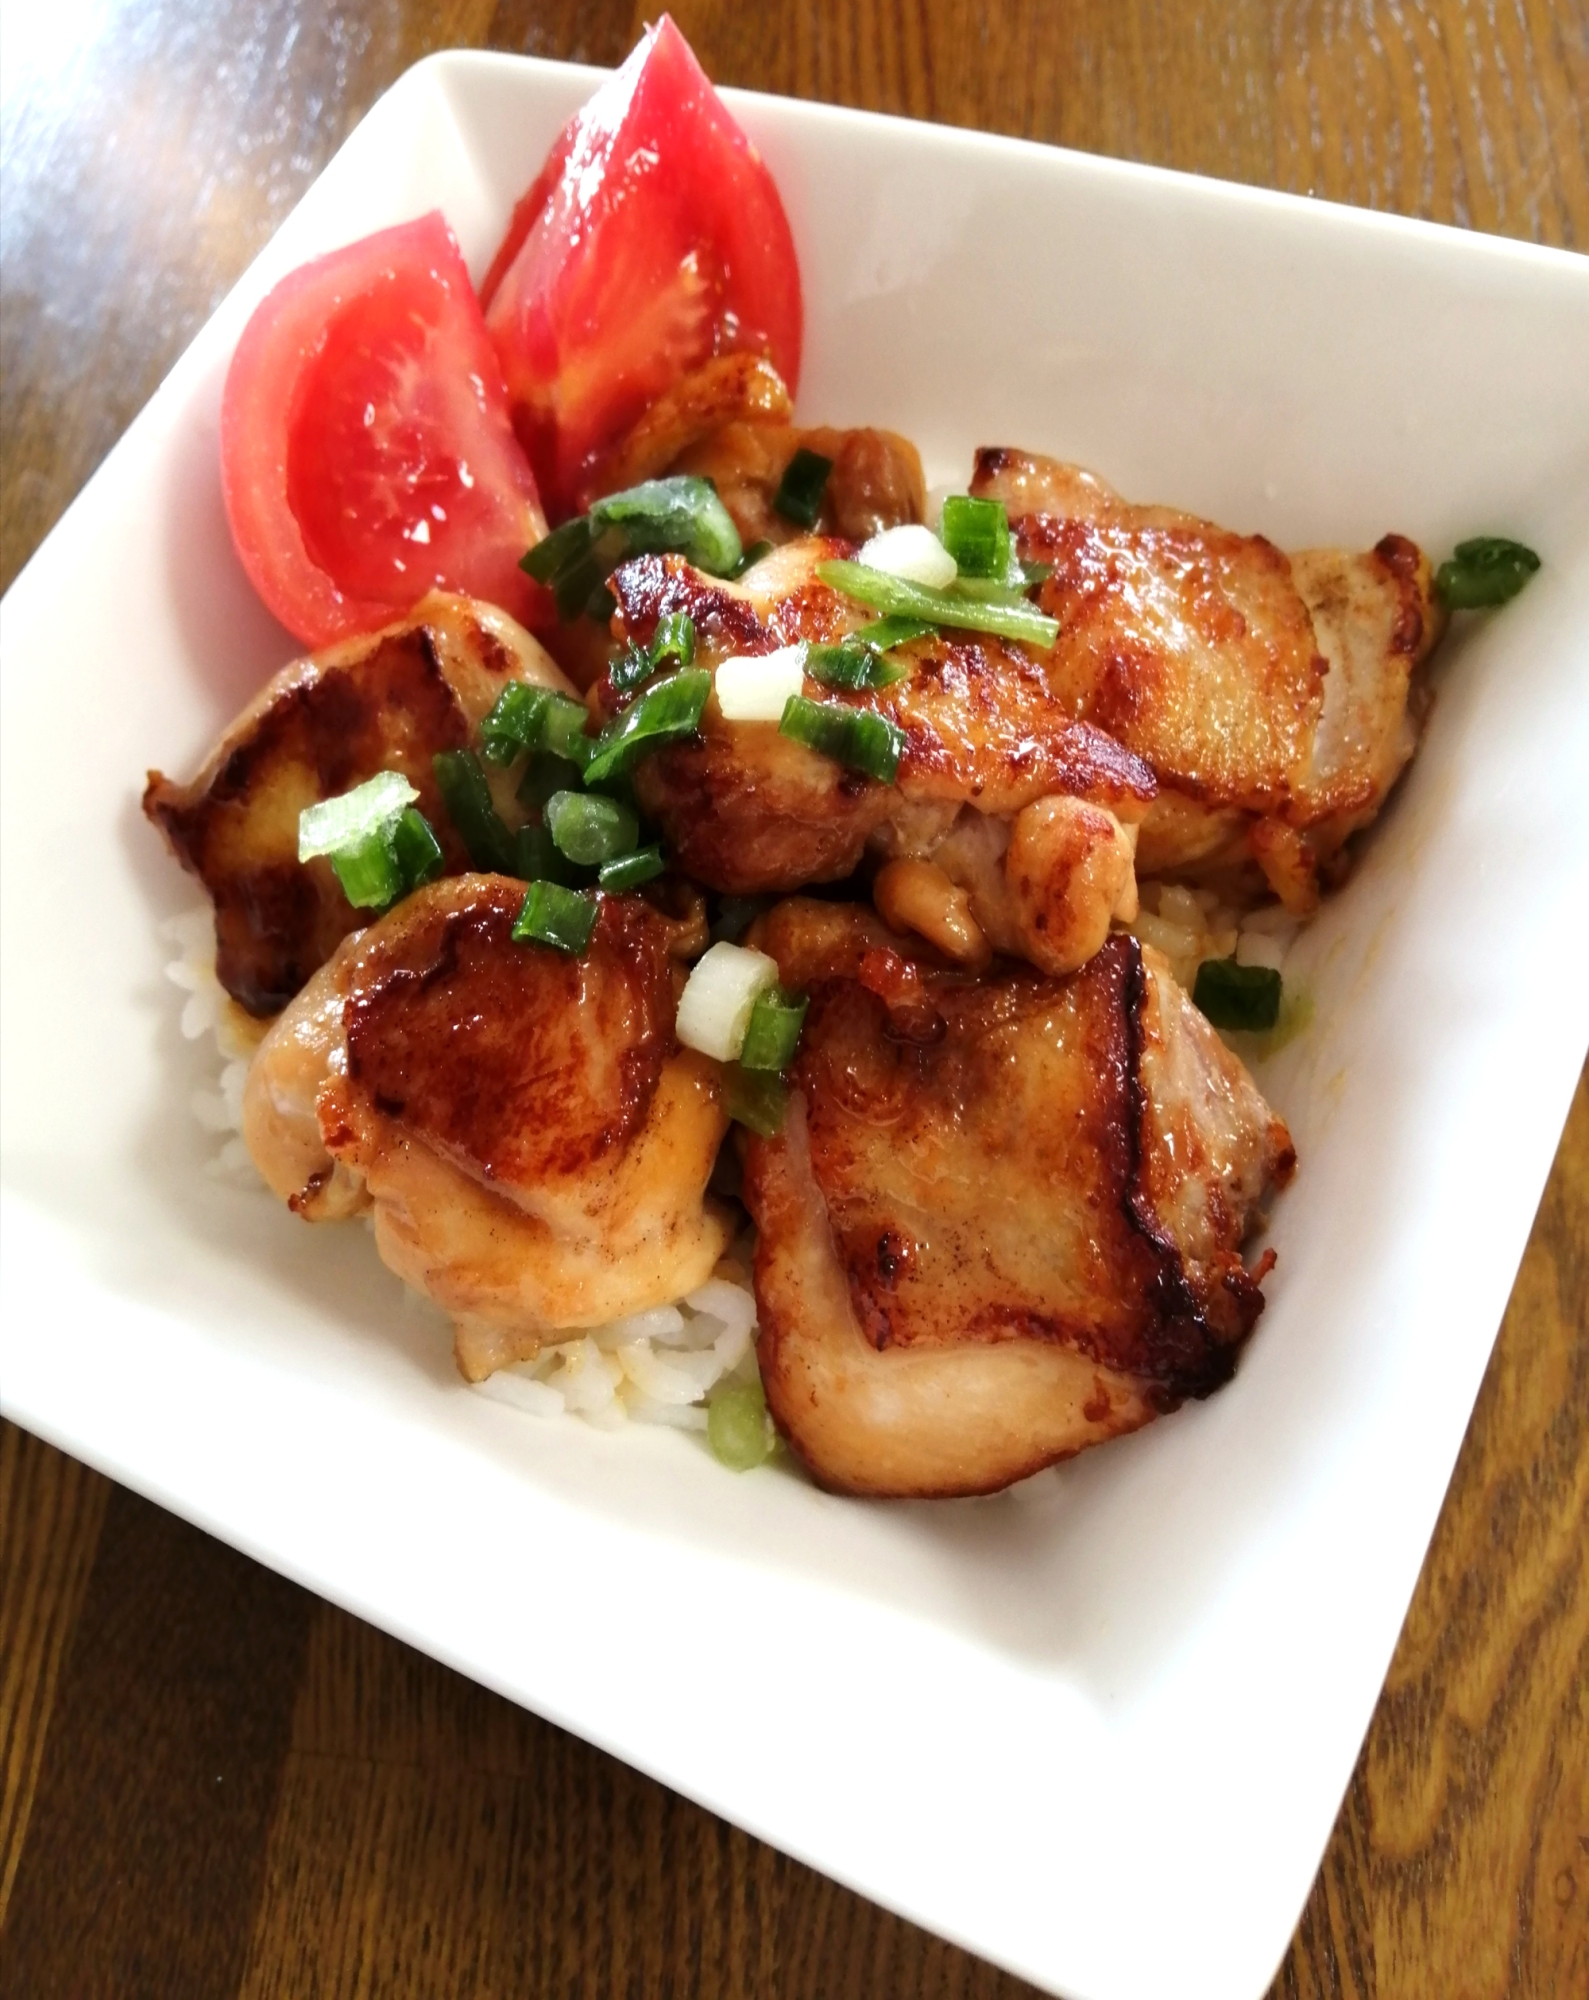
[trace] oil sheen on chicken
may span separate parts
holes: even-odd
[[[757,1226],[758,1355],[769,1406],[795,1450],[824,1485],[861,1494],[930,1496],[989,1492],[1221,1386],[1261,1309],[1264,1262],[1249,1272],[1239,1252],[1265,1190],[1288,1179],[1296,1160],[1288,1134],[1242,1067],[1153,954],[1118,934],[1079,972],[1059,981],[1013,966],[976,979],[950,971],[858,909],[797,898],[774,909],[754,933],[788,984],[812,995],[783,1131],[746,1146],[744,1195]]]
[[[273,1015],[293,997],[347,934],[368,920],[347,902],[327,859],[300,865],[297,856],[298,818],[303,807],[351,788],[382,770],[400,770],[419,791],[419,807],[439,836],[449,874],[469,868],[469,859],[440,802],[430,764],[434,752],[467,746],[506,682],[516,679],[567,690],[568,684],[539,644],[503,612],[472,600],[436,593],[424,599],[411,618],[375,634],[346,641],[282,670],[232,724],[191,784],[180,784],[151,771],[142,803],[185,867],[203,882],[215,905],[218,979],[235,1000],[255,1016]]]
[[[525,885],[494,875],[464,875],[422,888],[361,934],[349,937],[269,1031],[252,1064],[244,1094],[244,1137],[263,1178],[306,1220],[332,1220],[372,1205],[377,1249],[390,1268],[454,1317],[458,1366],[470,1380],[537,1351],[552,1330],[592,1326],[681,1297],[709,1277],[732,1232],[728,1213],[705,1191],[727,1123],[716,1066],[675,1042],[676,998],[667,924],[638,897],[603,897],[589,950],[580,958],[510,937]]]
[[[1374,817],[1415,748],[1428,697],[1418,673],[1445,621],[1428,561],[1410,540],[1389,534],[1372,551],[1313,550],[1290,557],[1261,536],[1239,535],[1176,510],[1130,505],[1080,468],[1010,450],[984,449],[977,456],[971,491],[1005,502],[1023,557],[1051,566],[1038,598],[1062,629],[1047,661],[1051,687],[1068,712],[1104,727],[1152,765],[1162,788],[1140,832],[1138,874],[1178,874],[1273,891],[1298,915],[1316,903],[1319,875],[1337,875],[1344,841]]]
[[[733,893],[780,892],[845,878],[867,857],[882,867],[878,889],[893,920],[919,929],[939,948],[969,965],[985,964],[994,949],[1014,953],[1056,974],[1081,963],[1104,942],[1112,919],[1136,914],[1131,840],[1156,788],[1150,768],[1104,733],[1064,710],[1028,649],[980,634],[943,632],[896,650],[908,676],[876,692],[842,693],[807,679],[807,695],[887,716],[904,742],[894,784],[863,776],[783,735],[776,722],[727,721],[712,696],[695,741],[663,750],[638,768],[635,785],[642,805],[661,825],[684,870],[710,887]],[[866,622],[870,614],[815,577],[817,563],[852,551],[848,542],[810,536],[765,556],[736,586],[704,577],[677,557],[643,557],[623,566],[612,579],[624,637],[646,644],[663,614],[685,611],[694,621],[698,663],[769,652],[799,641],[834,642]],[[607,679],[596,696],[608,711],[618,704]],[[892,863],[911,864],[909,883],[887,873]]]

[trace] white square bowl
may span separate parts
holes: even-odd
[[[970,134],[745,95],[731,100],[778,176],[800,246],[808,312],[805,416],[894,426],[921,442],[932,479],[963,477],[977,443],[1019,443],[1093,464],[1131,496],[1180,504],[1294,547],[1409,533],[1438,553],[1465,532],[1509,531],[1541,550],[1545,567],[1516,605],[1447,639],[1428,741],[1357,874],[1300,948],[1318,1016],[1264,1078],[1300,1143],[1302,1173],[1275,1210],[1269,1306],[1234,1383],[1214,1399],[991,1501],[883,1506],[829,1498],[784,1469],[735,1480],[680,1434],[542,1424],[464,1390],[434,1325],[403,1310],[363,1231],[309,1231],[266,1199],[207,1180],[188,1101],[203,1065],[179,1039],[156,923],[192,895],[136,810],[145,765],[183,772],[291,644],[256,603],[230,549],[219,492],[216,413],[233,341],[267,285],[307,256],[439,204],[478,272],[556,129],[597,81],[590,70],[460,53],[422,63],[374,109],[208,325],[8,595],[1,613],[4,1279],[0,1394],[15,1419],[323,1594],[597,1743],[878,1900],[1074,2000],[1259,1995],[1301,1909],[1399,1631],[1589,1038],[1589,262],[1548,251]]]

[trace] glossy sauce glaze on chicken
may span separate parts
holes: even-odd
[[[993,949],[1016,953],[1055,973],[1073,969],[1100,947],[1113,919],[1134,916],[1133,833],[1157,789],[1150,768],[1102,731],[1069,715],[1052,696],[1041,666],[1024,647],[981,633],[944,631],[899,649],[906,676],[880,691],[835,693],[810,680],[806,691],[885,717],[900,731],[897,777],[887,785],[847,769],[784,735],[774,722],[730,722],[709,702],[697,742],[664,750],[640,767],[636,789],[690,875],[712,888],[741,894],[786,891],[844,879],[864,861],[913,863],[934,873],[919,893],[941,913],[922,917],[935,944],[968,964],[985,964]],[[644,557],[621,568],[612,581],[624,638],[648,644],[664,615],[690,616],[702,660],[755,656],[803,642],[834,643],[868,622],[865,612],[815,575],[820,562],[854,552],[848,542],[807,536],[762,559],[737,586],[704,577],[676,557]],[[898,874],[881,886],[906,922]],[[614,706],[610,682],[596,690],[603,708]]]
[[[856,908],[791,899],[766,918],[756,940],[777,959],[782,980],[812,994],[783,1131],[746,1143],[745,1198],[756,1225],[761,1368],[770,1407],[800,1456],[823,1483],[851,1492],[935,1495],[991,1491],[1222,1385],[1263,1305],[1258,1280],[1239,1253],[1260,1199],[1292,1174],[1295,1149],[1239,1062],[1152,955],[1127,936],[1114,937],[1079,973],[1058,981],[1011,964],[972,980]]]
[[[377,1245],[388,1266],[454,1317],[459,1368],[471,1380],[538,1349],[550,1330],[599,1325],[686,1294],[709,1277],[733,1230],[725,1208],[705,1192],[727,1125],[716,1067],[675,1041],[675,983],[667,926],[638,897],[605,898],[583,957],[512,939],[524,885],[501,877],[467,874],[422,888],[341,947],[272,1027],[252,1065],[245,1096],[245,1140],[268,1185],[307,1221],[338,1220],[372,1206]]]

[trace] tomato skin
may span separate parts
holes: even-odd
[[[802,302],[792,232],[770,172],[722,103],[675,24],[666,14],[565,129],[521,203],[481,291],[487,322],[500,357],[517,428],[553,520],[589,503],[588,477],[599,458],[661,393],[716,353],[742,349],[765,354],[794,391],[801,360]]]
[[[255,587],[275,616],[310,648],[375,628],[406,614],[427,591],[438,586],[482,597],[525,619],[543,610],[543,595],[517,568],[518,559],[546,530],[534,478],[511,427],[504,383],[458,247],[439,211],[337,250],[289,274],[256,309],[234,353],[223,395],[221,425],[223,490],[235,547]]]

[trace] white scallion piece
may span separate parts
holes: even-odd
[[[789,697],[803,692],[805,648],[801,643],[758,656],[732,656],[720,661],[715,672],[715,689],[720,710],[725,720],[779,722]]]
[[[757,998],[777,982],[777,963],[768,955],[725,941],[712,945],[691,971],[678,1005],[676,1030],[680,1043],[721,1061],[734,1061],[740,1056],[751,1012]]]
[[[958,573],[957,564],[934,533],[922,524],[906,524],[883,530],[864,544],[856,558],[862,565],[905,580],[940,589],[952,583]]]

